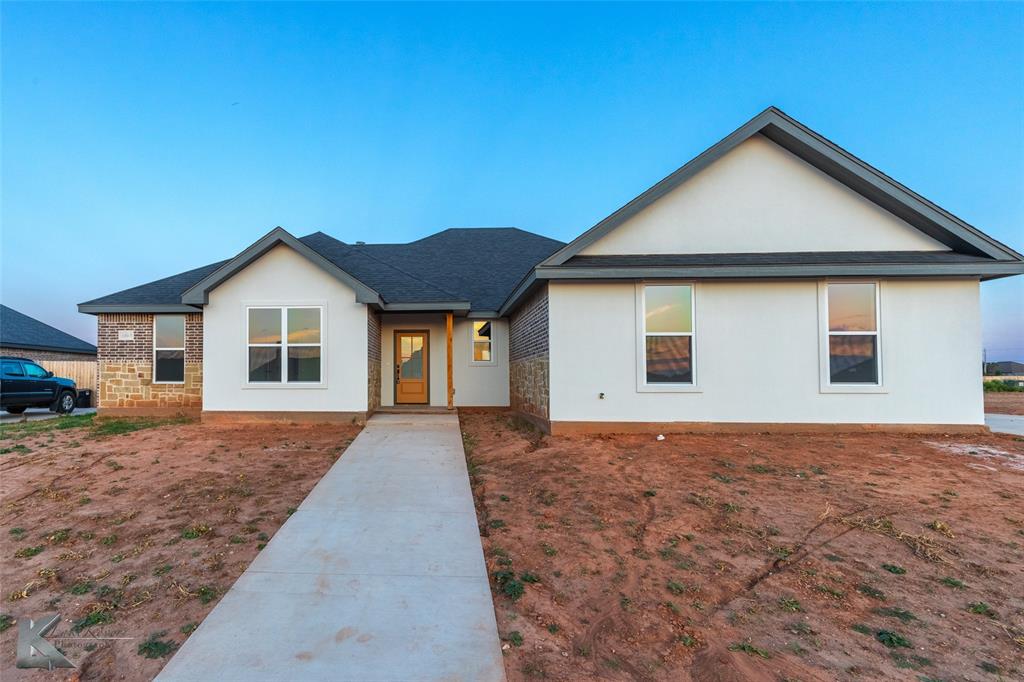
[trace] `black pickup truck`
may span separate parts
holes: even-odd
[[[49,407],[51,411],[68,414],[74,411],[77,397],[77,389],[74,381],[56,376],[29,359],[7,356],[0,356],[0,405],[10,414],[21,414],[29,407]]]

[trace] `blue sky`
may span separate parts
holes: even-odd
[[[568,241],[772,103],[963,219],[1019,250],[1024,249],[1024,4],[345,5],[339,4],[1,4],[2,16],[2,302],[92,341],[96,321],[75,311],[79,301],[229,257],[278,224],[299,235],[321,229],[343,240],[407,241],[450,226],[513,225]],[[983,285],[984,343],[991,359],[1024,358],[1024,276]]]

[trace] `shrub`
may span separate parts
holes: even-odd
[[[1019,386],[1009,381],[1001,380],[989,380],[984,382],[984,391],[989,392],[1024,392],[1024,386]]]

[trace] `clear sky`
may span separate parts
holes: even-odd
[[[234,255],[277,224],[300,236],[319,229],[347,241],[408,241],[451,226],[511,225],[569,241],[771,103],[955,214],[1018,250],[1024,249],[1024,4],[880,4],[486,5],[198,4],[2,4],[2,302],[92,341],[96,320],[75,311],[78,302]],[[1024,276],[983,285],[984,340],[991,359],[1024,359]]]

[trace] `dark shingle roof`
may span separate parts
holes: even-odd
[[[468,301],[474,311],[496,311],[518,282],[539,262],[563,246],[561,242],[515,228],[453,228],[407,244],[347,244],[319,231],[299,240],[343,270],[379,293],[386,303],[415,303]],[[226,263],[221,261],[203,267],[88,301],[81,305],[145,305],[180,304],[182,294]]]
[[[61,351],[92,354],[96,354],[96,346],[17,311],[5,305],[0,305],[0,345],[6,347]]]

